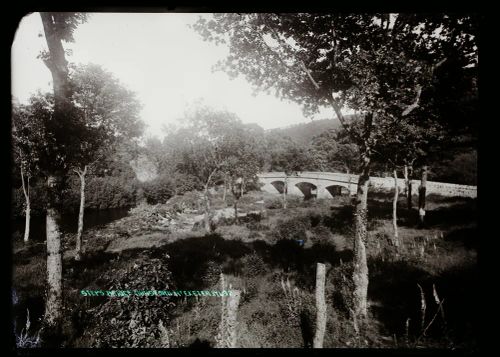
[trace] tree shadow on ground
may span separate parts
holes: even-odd
[[[456,229],[449,232],[444,236],[444,240],[449,242],[460,243],[467,249],[472,250],[477,250],[479,237],[478,238],[477,226],[471,227],[465,227]]]
[[[478,327],[477,321],[478,311],[478,298],[477,293],[478,285],[477,266],[467,266],[449,269],[438,276],[433,276],[427,272],[405,261],[383,261],[378,258],[372,258],[369,262],[370,281],[369,286],[369,299],[377,303],[370,310],[383,325],[386,335],[404,336],[406,322],[409,318],[409,335],[414,338],[422,333],[421,294],[417,284],[423,288],[426,304],[426,314],[424,327],[428,325],[437,311],[438,307],[433,294],[433,284],[434,284],[440,300],[444,299],[443,307],[445,312],[445,321],[439,313],[425,335],[430,338],[443,339],[451,339],[455,345],[462,344],[469,347],[477,344],[477,336],[475,332]]]
[[[477,216],[476,201],[472,199],[466,199],[462,198],[461,200],[449,198],[451,204],[447,206],[431,209],[426,211],[424,226],[418,224],[418,211],[416,207],[410,210],[406,207],[402,207],[401,202],[399,203],[397,212],[398,216],[398,225],[406,227],[433,228],[433,227],[448,228],[455,225],[460,225],[477,222]],[[385,201],[370,199],[368,201],[368,221],[379,220],[392,220],[393,208],[391,200]]]
[[[235,274],[238,272],[230,270],[243,256],[254,253],[261,257],[265,264],[272,268],[278,268],[288,272],[295,272],[301,275],[307,275],[308,279],[314,280],[317,261],[337,265],[341,260],[348,261],[352,258],[352,251],[337,251],[333,245],[323,244],[316,244],[309,248],[305,248],[296,241],[292,240],[281,240],[273,245],[261,240],[249,243],[233,240],[226,240],[216,233],[202,237],[193,237],[173,242],[164,246],[148,250],[149,256],[153,257],[167,253],[170,257],[169,266],[178,289],[189,289],[198,290],[205,286],[204,276],[209,262],[214,262],[220,265],[224,273]]]

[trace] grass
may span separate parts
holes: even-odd
[[[205,235],[201,232],[166,232],[142,230],[133,234],[133,227],[138,218],[128,217],[104,227],[86,232],[86,257],[84,262],[75,262],[68,257],[64,264],[66,304],[71,307],[73,321],[67,339],[67,346],[86,347],[91,342],[85,335],[89,318],[81,318],[87,309],[101,309],[106,299],[83,298],[78,295],[79,289],[102,289],[106,282],[102,276],[130,265],[131,261],[144,261],[169,256],[168,265],[174,287],[186,290],[219,289],[218,280],[221,271],[234,288],[243,292],[238,313],[238,344],[242,347],[305,347],[311,344],[315,321],[314,292],[316,262],[327,264],[327,291],[328,318],[324,347],[412,347],[418,339],[418,346],[475,348],[477,344],[477,315],[478,298],[474,293],[477,289],[477,269],[476,204],[474,200],[428,197],[428,225],[418,228],[413,222],[413,212],[404,209],[405,198],[401,198],[399,235],[402,243],[399,251],[390,244],[392,197],[379,194],[369,201],[369,234],[367,245],[370,278],[369,289],[370,316],[359,333],[350,316],[350,273],[352,257],[352,210],[346,205],[347,199],[299,201],[291,198],[287,211],[279,207],[266,210],[264,217],[244,220],[238,225],[228,222],[217,227],[213,234]],[[163,335],[172,347],[197,346],[214,347],[220,316],[221,298],[211,297],[177,298],[169,311],[170,321],[164,321]],[[43,284],[45,272],[44,245],[15,246],[14,283],[20,297],[19,311],[29,308],[34,320],[37,306],[43,305]],[[446,329],[439,315],[421,338],[419,285],[423,287],[428,305],[428,322],[436,310],[433,305],[432,286],[436,287],[446,313]],[[259,209],[276,198],[263,192],[252,192],[243,196],[238,205],[241,213]],[[72,250],[72,235],[64,236],[65,251]],[[214,207],[222,206],[223,200],[216,195]],[[231,204],[229,196],[226,205]]]

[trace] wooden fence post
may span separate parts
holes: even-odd
[[[321,263],[317,263],[316,282],[316,312],[317,310],[316,319],[316,329],[315,336],[313,342],[313,348],[323,348],[323,344],[326,327],[326,323],[327,319],[326,310],[327,309],[325,299],[325,265]]]

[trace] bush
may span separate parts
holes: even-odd
[[[340,313],[345,317],[350,317],[351,311],[353,307],[353,297],[354,285],[352,279],[353,267],[351,262],[341,264],[332,268],[329,273],[326,279],[332,282],[333,288],[328,290],[332,291],[332,297],[335,310]]]
[[[203,201],[202,194],[196,191],[189,191],[181,195],[177,195],[173,196],[169,201],[168,199],[167,205],[177,212],[182,212],[187,209],[200,211],[203,206]]]
[[[148,204],[166,203],[175,193],[176,188],[174,182],[169,177],[161,176],[149,182],[143,183],[144,196]]]
[[[215,285],[219,281],[221,272],[222,272],[221,264],[215,261],[211,260],[209,260],[206,264],[205,272],[203,275],[202,280],[206,287],[210,287]]]
[[[333,235],[330,230],[326,227],[321,225],[314,227],[311,230],[311,240],[313,244],[319,244],[323,245],[332,244],[333,239]]]
[[[137,183],[121,177],[111,176],[107,176],[105,177],[91,177],[87,179],[85,196],[86,194],[86,208],[97,209],[102,209],[134,206],[136,202]],[[80,196],[79,186],[79,182],[78,182],[71,187],[71,191],[76,195],[72,199],[73,203],[73,207],[78,208]]]
[[[268,209],[278,209],[283,208],[283,199],[280,195],[280,197],[273,198],[265,201],[265,208]]]
[[[85,315],[90,328],[86,329],[84,333],[92,342],[92,347],[166,347],[161,345],[162,339],[162,326],[168,326],[174,304],[169,296],[137,296],[131,295],[127,297],[103,297],[105,302],[92,309]],[[112,269],[98,278],[99,289],[118,290],[173,290],[172,281],[172,276],[169,270],[166,257],[161,259],[148,257],[144,255],[124,268],[118,269]],[[87,299],[99,299],[99,297],[87,297]]]
[[[241,274],[246,277],[254,277],[265,274],[267,272],[268,268],[261,256],[254,252],[244,256],[240,259],[241,269]]]
[[[276,225],[273,231],[273,236],[278,240],[306,240],[306,231],[311,228],[311,222],[307,216],[298,216],[290,219],[284,220],[279,220]]]
[[[182,195],[189,191],[202,190],[203,186],[197,177],[185,173],[175,172],[173,176],[172,175],[172,180],[175,184],[175,191],[176,195]]]

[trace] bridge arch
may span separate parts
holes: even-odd
[[[317,196],[317,191],[318,187],[314,184],[306,181],[302,181],[295,184],[296,187],[301,191],[304,196],[304,200],[307,200]]]
[[[285,182],[280,180],[276,180],[271,182],[270,181],[270,185],[274,187],[280,194],[284,194]]]
[[[339,184],[333,184],[335,185],[330,185],[325,187],[325,190],[333,197],[347,195],[351,194],[350,193],[349,188],[347,185]]]

